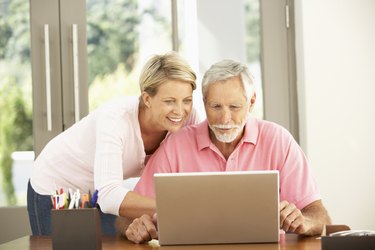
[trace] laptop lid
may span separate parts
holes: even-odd
[[[279,242],[279,182],[278,171],[241,171],[239,172],[211,172],[189,173],[162,173],[154,175],[157,212],[158,218],[159,245],[196,244],[246,243]]]

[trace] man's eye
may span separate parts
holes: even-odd
[[[216,110],[220,109],[222,107],[219,105],[213,105],[210,107]]]
[[[175,102],[172,100],[165,100],[164,102],[168,104],[171,104]]]
[[[231,105],[230,108],[232,110],[237,110],[241,108],[241,106]]]

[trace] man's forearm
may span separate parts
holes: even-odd
[[[125,235],[126,230],[128,227],[132,222],[132,220],[124,217],[117,217],[115,222],[115,226],[116,232],[122,235],[122,236],[126,236]]]
[[[303,208],[301,211],[306,220],[306,224],[307,222],[310,226],[310,229],[304,234],[309,235],[316,235],[321,234],[323,229],[324,225],[331,224],[331,220],[329,216],[327,211],[323,205],[321,201],[316,201]]]
[[[127,193],[122,202],[120,207],[119,214],[121,217],[125,217],[130,219],[134,219],[140,217],[145,214],[147,214],[151,216],[152,217],[156,210],[156,207],[155,200],[151,198],[140,195],[134,192],[131,191]]]

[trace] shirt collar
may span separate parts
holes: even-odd
[[[249,117],[246,123],[244,135],[241,141],[249,143],[256,144],[259,132],[257,119]],[[211,141],[209,137],[209,129],[207,120],[204,121],[197,125],[197,133],[196,135],[197,139],[198,149],[201,150],[207,147],[209,147],[212,142]]]
[[[246,142],[251,143],[255,145],[257,141],[259,133],[259,131],[258,122],[256,118],[249,117],[245,126],[245,132],[243,137],[243,141]]]
[[[207,120],[204,120],[204,121],[197,125],[197,131],[196,135],[198,148],[199,151],[207,147],[211,144],[211,141],[209,137],[209,129]]]

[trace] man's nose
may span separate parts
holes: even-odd
[[[222,112],[221,118],[221,122],[222,124],[226,124],[230,122],[231,120],[231,113],[229,109],[225,108],[224,108]]]

